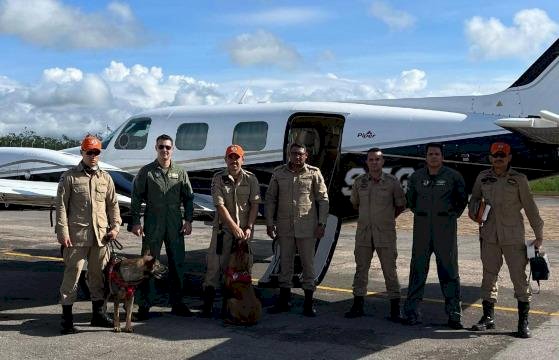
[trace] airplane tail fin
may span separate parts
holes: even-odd
[[[559,38],[510,86],[503,91],[493,94],[477,96],[462,96],[390,99],[368,100],[354,102],[375,105],[394,106],[465,113],[474,112],[506,117],[518,117],[537,116],[541,110],[547,110],[559,114]]]
[[[518,116],[537,116],[543,110],[547,110],[555,113],[559,113],[559,38],[511,85],[512,86],[502,92],[492,95],[495,96],[502,95],[511,97],[518,102],[519,107],[517,113],[513,112],[509,113]]]

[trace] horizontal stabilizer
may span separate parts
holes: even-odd
[[[506,118],[495,121],[495,124],[508,130],[514,132],[521,134],[536,142],[548,144],[554,144],[559,145],[559,115],[549,111],[543,110],[540,113],[540,117],[523,118]]]

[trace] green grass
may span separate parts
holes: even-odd
[[[534,194],[545,195],[559,195],[559,175],[532,181],[530,183],[530,188]]]

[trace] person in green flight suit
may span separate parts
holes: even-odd
[[[413,241],[408,290],[404,307],[405,317],[405,324],[412,325],[419,323],[418,306],[422,299],[429,268],[431,253],[435,253],[440,286],[445,300],[445,310],[448,316],[448,326],[454,329],[463,329],[462,318],[457,241],[457,220],[465,209],[468,201],[468,195],[465,189],[465,182],[460,173],[443,165],[442,145],[437,143],[428,143],[426,147],[426,167],[418,170],[411,175],[408,184],[407,196],[408,206],[414,214]]]
[[[149,250],[151,255],[159,259],[162,246],[164,242],[169,265],[171,313],[180,316],[191,316],[192,314],[186,304],[182,303],[185,250],[184,235],[191,235],[193,214],[193,191],[186,171],[171,161],[173,150],[173,139],[169,136],[164,134],[157,137],[155,147],[157,154],[157,159],[141,168],[135,178],[131,200],[132,231],[135,235],[143,237],[142,254]],[[149,310],[154,301],[155,295],[154,279],[150,279],[142,284],[138,289],[136,298],[139,308],[135,318],[138,321],[149,319]],[[142,202],[146,203],[144,217],[144,226],[142,227],[140,220]],[[181,210],[181,203],[184,209],[184,216]]]

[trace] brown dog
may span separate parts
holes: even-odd
[[[143,257],[132,259],[126,259],[112,256],[106,268],[106,278],[108,282],[108,293],[106,301],[112,300],[114,304],[114,332],[120,332],[119,305],[123,301],[126,311],[126,324],[124,330],[126,332],[133,332],[131,323],[132,319],[132,311],[134,300],[134,293],[137,286],[143,281],[151,276],[161,277],[164,271],[163,267],[156,259],[149,255],[144,255]]]
[[[235,247],[231,254],[225,274],[225,294],[227,295],[224,320],[227,323],[238,325],[251,325],[255,324],[260,320],[262,311],[262,306],[260,302],[257,298],[252,284],[251,271],[251,259],[247,242],[240,242]]]

